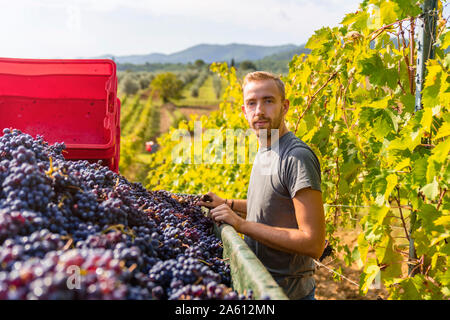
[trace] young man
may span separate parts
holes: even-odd
[[[213,208],[210,212],[212,219],[217,222],[227,223],[234,227],[237,232],[244,234],[245,241],[265,266],[290,299],[314,299],[315,282],[313,276],[315,268],[313,260],[321,257],[325,244],[325,222],[321,190],[321,177],[319,160],[311,149],[286,128],[285,117],[289,108],[289,101],[285,97],[284,83],[277,77],[267,72],[252,72],[245,77],[243,85],[244,104],[242,110],[251,128],[257,135],[260,147],[255,158],[248,187],[247,200],[230,199],[222,199],[212,192],[207,193],[213,201],[208,202],[200,201],[198,204]]]

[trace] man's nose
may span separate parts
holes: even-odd
[[[255,115],[264,115],[263,103],[261,102],[257,102],[255,110]]]

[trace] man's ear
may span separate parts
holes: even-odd
[[[243,104],[241,107],[242,112],[243,111],[245,118],[247,118],[246,109],[245,111],[245,107]]]
[[[289,109],[290,103],[291,102],[287,99],[285,99],[283,105],[283,115],[286,115]]]

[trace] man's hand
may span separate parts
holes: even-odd
[[[214,221],[220,223],[226,223],[234,227],[237,232],[240,232],[240,229],[243,223],[245,223],[245,220],[237,215],[234,211],[230,209],[230,207],[225,204],[222,204],[211,210],[210,211],[210,215],[213,220]]]
[[[210,208],[214,208],[219,206],[225,203],[225,199],[223,199],[212,192],[208,192],[207,194],[202,197],[203,198],[196,203],[199,205],[204,206]],[[207,201],[210,200],[212,201]],[[209,200],[208,198],[209,196]]]

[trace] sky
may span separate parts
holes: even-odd
[[[201,43],[216,44],[238,43],[260,45],[303,44],[318,29],[324,26],[337,26],[346,14],[357,10],[361,0],[159,0],[37,0],[0,0],[0,56],[22,58],[67,58],[96,57],[104,54],[121,55],[157,53],[173,53]]]

